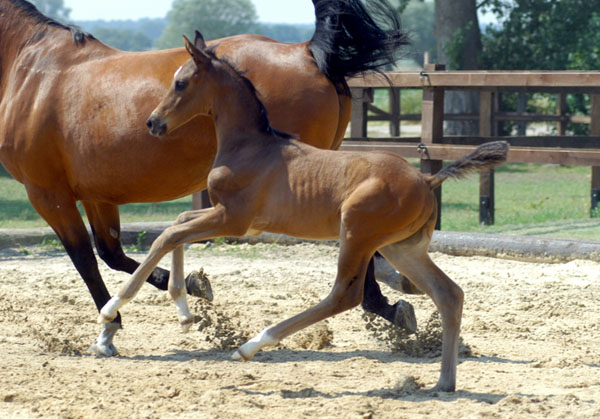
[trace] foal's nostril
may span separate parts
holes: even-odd
[[[151,116],[146,122],[147,127],[150,129],[154,128],[153,127],[153,122]]]

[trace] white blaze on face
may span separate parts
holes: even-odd
[[[174,79],[175,79],[182,69],[184,67],[180,66],[176,71],[174,74]]]

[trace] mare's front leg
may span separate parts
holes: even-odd
[[[154,241],[146,258],[140,265],[128,281],[122,286],[117,295],[112,298],[101,310],[98,322],[105,323],[111,321],[117,314],[119,308],[129,301],[136,295],[148,276],[167,253],[187,243],[224,236],[237,236],[245,234],[244,223],[226,222],[226,209],[218,204],[216,207],[209,209],[196,218],[182,224],[177,224],[168,228]]]
[[[91,226],[95,244],[99,255],[110,268],[132,274],[139,267],[139,263],[125,254],[122,247],[120,219],[118,206],[110,204],[93,202],[82,202]],[[203,278],[193,272],[185,280],[187,292],[191,295],[212,300],[212,293],[210,293],[210,284]],[[168,270],[156,267],[149,275],[146,281],[161,290],[167,291],[170,274]]]
[[[110,295],[102,279],[87,230],[77,208],[75,200],[70,191],[58,185],[55,190],[48,190],[32,185],[25,184],[30,201],[35,209],[48,223],[56,233],[72,261],[75,267],[83,279],[91,295],[98,310],[110,299]],[[121,327],[121,317],[116,312],[111,321],[105,324],[99,336],[88,351],[107,356],[113,356],[118,353],[113,343],[114,336]]]

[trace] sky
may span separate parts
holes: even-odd
[[[71,9],[70,18],[74,20],[112,20],[137,19],[145,17],[165,17],[170,9],[173,0],[64,0],[65,6]],[[252,0],[257,10],[259,21],[273,23],[314,23],[314,8],[311,0]]]

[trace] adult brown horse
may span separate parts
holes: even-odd
[[[140,264],[124,254],[120,241],[119,205],[132,202],[153,202],[173,199],[203,190],[216,152],[214,123],[206,117],[196,118],[160,142],[149,137],[144,121],[169,88],[175,72],[189,57],[184,48],[160,51],[132,53],[114,49],[73,27],[64,25],[41,14],[33,5],[23,0],[0,0],[0,160],[9,173],[25,186],[32,205],[55,231],[89,289],[97,307],[101,308],[110,298],[99,272],[91,241],[76,204],[81,202],[89,221],[99,256],[112,268],[132,273]],[[376,23],[360,0],[313,0],[316,12],[316,31],[310,42],[295,44],[282,43],[257,35],[240,35],[211,42],[219,56],[226,55],[256,86],[276,128],[297,134],[303,141],[321,148],[334,149],[339,146],[350,117],[351,103],[344,77],[394,62],[394,52],[407,41],[392,10],[385,0],[369,0],[379,18]],[[121,323],[118,316],[99,338],[101,353],[115,354],[112,338]],[[166,290],[169,272],[156,268],[147,281]],[[379,19],[385,18],[391,29],[383,29]]]

